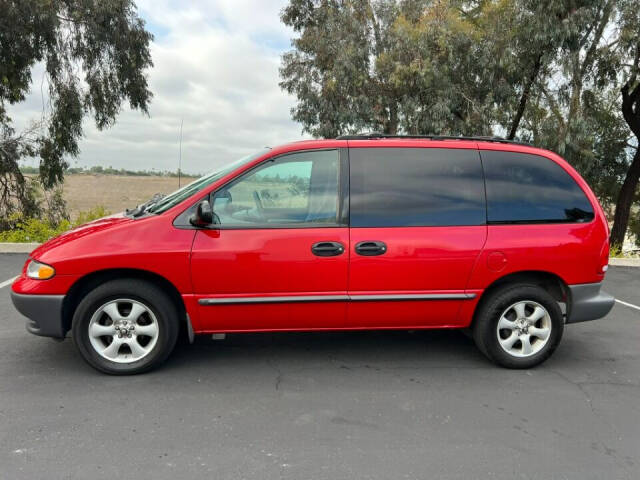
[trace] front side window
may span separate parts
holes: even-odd
[[[336,225],[338,221],[339,175],[339,155],[337,150],[301,152],[283,156],[268,162],[218,191],[213,195],[213,210],[216,216],[216,221],[223,227],[267,227],[293,225]]]
[[[394,227],[417,226],[480,225],[486,223],[486,212],[481,164],[477,151],[460,149],[413,148],[351,148],[350,153],[350,221],[352,227]]]
[[[270,149],[264,149],[254,154],[246,156],[238,160],[225,165],[185,186],[178,190],[163,197],[146,208],[146,212],[159,214],[166,211],[198,192],[202,190],[233,171],[267,153]]]
[[[481,155],[486,179],[488,222],[493,223],[537,223],[586,222],[594,218],[593,207],[582,190],[570,175],[559,165],[550,159],[537,155],[498,151],[482,151]]]

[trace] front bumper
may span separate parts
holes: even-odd
[[[601,283],[592,283],[588,284],[569,285],[571,300],[571,306],[567,316],[566,323],[573,323],[598,319],[607,315],[613,307],[615,300],[613,296],[601,291]]]
[[[15,307],[20,313],[28,318],[26,327],[29,332],[36,335],[64,339],[66,332],[63,322],[62,309],[64,299],[64,295],[47,295],[19,294],[11,291],[11,298]]]

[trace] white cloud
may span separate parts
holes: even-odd
[[[296,100],[280,90],[278,69],[281,53],[288,48],[292,33],[279,21],[279,14],[287,0],[212,0],[185,4],[179,1],[159,0],[138,0],[139,11],[156,38],[152,46],[153,69],[149,73],[150,87],[154,94],[149,117],[125,108],[113,128],[99,132],[88,118],[85,124],[85,137],[81,142],[81,153],[75,164],[87,166],[98,165],[139,169],[176,170],[179,151],[178,146],[180,122],[184,119],[182,155],[184,171],[205,172],[223,163],[261,148],[302,138],[301,127],[290,119],[290,109]],[[28,101],[13,108],[11,112],[18,126],[38,116],[42,108],[39,75],[34,73],[34,84]]]

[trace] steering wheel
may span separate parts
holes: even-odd
[[[256,205],[256,208],[260,216],[264,216],[264,207],[261,199],[259,194],[255,189],[253,192],[253,198]]]

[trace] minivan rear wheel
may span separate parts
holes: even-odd
[[[512,285],[492,292],[481,304],[474,320],[473,331],[475,343],[486,356],[497,364],[507,368],[530,368],[540,364],[550,357],[561,340],[564,324],[563,316],[558,302],[545,290],[535,285]]]
[[[105,373],[118,375],[135,374],[151,370],[165,360],[174,348],[178,334],[178,312],[170,298],[160,289],[151,283],[136,279],[119,279],[102,284],[87,294],[80,302],[73,317],[72,332],[74,342],[83,358],[93,367]]]

